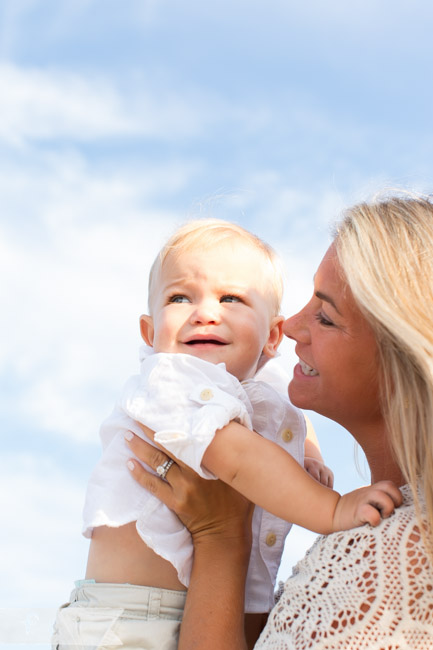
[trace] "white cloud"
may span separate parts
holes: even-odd
[[[0,110],[0,137],[6,141],[18,143],[27,138],[43,139],[57,137],[71,137],[82,140],[110,135],[127,135],[137,131],[135,120],[128,114],[119,97],[108,83],[99,78],[85,79],[78,75],[62,71],[43,71],[36,68],[26,69],[10,64],[1,64],[0,69],[0,85],[3,89]]]
[[[0,593],[0,628],[1,644],[28,644],[29,649],[40,643],[48,650],[56,608],[67,601],[75,580],[84,576],[88,543],[81,535],[81,511],[84,498],[84,483],[65,473],[60,467],[56,467],[47,457],[22,453],[12,454],[3,452],[0,465],[0,487],[2,515],[2,535],[0,539],[0,553],[7,561],[0,563],[0,582],[8,587]]]
[[[270,103],[267,97],[250,91],[243,96],[230,99],[211,85],[176,79],[169,69],[161,67],[153,69],[149,63],[144,69],[129,72],[122,80],[109,77],[103,72],[76,71],[59,67],[25,67],[10,63],[0,63],[0,87],[2,91],[2,101],[0,105],[0,142],[31,152],[38,142],[73,143],[77,145],[122,138],[123,143],[134,143],[137,138],[166,143],[181,142],[192,138],[216,136],[220,127],[227,133],[234,129],[238,138],[243,136],[260,140],[275,124],[295,142],[301,133],[330,137],[336,142],[349,139],[358,143],[362,140],[359,123],[355,129],[348,123],[335,125],[325,110],[316,107],[316,97],[298,89],[291,83],[285,84],[282,103]]]
[[[369,51],[377,45],[382,47],[397,46],[399,50],[419,44],[419,35],[428,35],[422,24],[418,33],[407,31],[408,24],[422,16],[427,23],[433,12],[431,3],[426,0],[415,0],[410,5],[404,0],[383,0],[380,4],[373,0],[358,0],[348,3],[343,0],[334,0],[324,3],[320,0],[311,0],[307,3],[288,3],[284,0],[271,0],[265,5],[259,1],[243,0],[224,0],[217,4],[204,5],[197,0],[189,0],[187,7],[192,16],[198,14],[201,19],[212,19],[221,26],[226,26],[228,14],[232,23],[244,22],[255,35],[255,28],[273,28],[269,35],[269,45],[271,53],[275,42],[279,43],[284,32],[296,36],[301,40],[314,33],[320,42],[329,42],[319,53],[326,56],[335,41],[329,41],[329,34],[335,34],[338,44],[361,41],[365,44],[365,36],[370,36],[369,47],[365,48],[360,58],[369,56]],[[406,40],[395,42],[395,35],[397,31],[405,32]],[[340,52],[340,58],[345,64],[343,53]]]
[[[221,98],[214,92],[189,84],[175,90],[176,82],[165,70],[141,72],[116,84],[110,78],[99,73],[80,73],[52,66],[48,68],[23,67],[10,63],[1,63],[0,68],[0,86],[2,90],[2,101],[0,105],[0,139],[12,146],[22,146],[29,141],[64,139],[79,143],[101,139],[142,137],[167,141],[205,134],[205,129],[213,124],[234,122],[243,129],[251,130],[264,120],[269,121],[268,111],[252,111]]]
[[[200,132],[203,125],[203,99],[199,97],[184,98],[177,96],[169,89],[157,91],[149,86],[144,78],[138,89],[132,90],[125,94],[104,76],[97,74],[80,74],[60,69],[23,68],[16,65],[2,63],[0,67],[0,86],[3,90],[0,108],[0,139],[14,145],[21,144],[27,140],[42,140],[59,138],[83,141],[114,137],[126,137],[134,135],[163,138],[167,138]],[[212,117],[217,116],[213,108]]]
[[[1,593],[0,607],[51,607],[65,601],[72,587],[73,580],[82,577],[85,567],[88,542],[81,538],[81,514],[85,485],[63,471],[41,455],[35,456],[24,453],[12,454],[3,452],[1,462],[0,491],[2,495],[2,528],[4,532],[0,540],[1,554],[9,560],[1,564],[0,575],[2,583],[8,585],[7,594]]]

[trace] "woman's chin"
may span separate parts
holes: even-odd
[[[289,382],[288,391],[290,401],[297,407],[310,410],[315,410],[315,398],[314,398],[319,379],[319,375],[307,375],[303,373],[300,364],[297,364],[294,369],[292,381]]]

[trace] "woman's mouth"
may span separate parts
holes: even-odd
[[[309,376],[316,376],[319,374],[317,370],[305,363],[303,360],[299,359],[299,364],[301,368],[303,374]]]

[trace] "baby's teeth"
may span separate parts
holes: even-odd
[[[299,361],[303,374],[305,375],[314,376],[318,375],[318,371],[313,368],[305,363],[304,361],[300,360]]]

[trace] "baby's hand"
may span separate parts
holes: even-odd
[[[334,532],[360,526],[366,523],[376,527],[383,519],[388,517],[394,512],[395,508],[401,505],[402,501],[402,496],[399,490],[392,481],[381,481],[371,486],[360,488],[341,497],[335,509],[333,524],[333,528]]]
[[[332,488],[334,481],[334,476],[332,471],[321,461],[315,458],[311,457],[304,457],[304,468],[313,478],[326,487]]]

